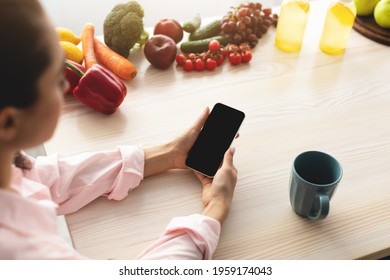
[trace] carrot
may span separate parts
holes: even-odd
[[[97,63],[96,56],[95,58],[94,43],[94,26],[92,23],[89,23],[85,24],[81,35],[82,49],[84,60],[86,70],[88,70],[92,65]]]
[[[124,80],[130,80],[134,78],[137,74],[137,70],[133,63],[119,54],[112,50],[101,42],[96,38],[94,38],[94,45],[96,57],[99,62],[100,63],[107,68],[112,71],[115,75]]]

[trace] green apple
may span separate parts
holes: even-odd
[[[374,10],[375,7],[380,0],[354,0],[355,5],[356,7],[357,15],[362,16],[367,16],[373,14]]]
[[[390,28],[390,0],[381,0],[376,6],[374,12],[374,18],[377,24],[382,27],[385,28]]]

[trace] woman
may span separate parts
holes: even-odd
[[[59,46],[56,33],[37,0],[0,0],[0,35],[2,39],[0,46],[1,59],[0,76],[1,84],[0,97],[0,259],[80,259],[85,258],[68,245],[58,234],[56,227],[56,214],[67,214],[76,211],[99,196],[106,196],[110,199],[121,200],[146,177],[174,168],[185,168],[184,162],[190,149],[209,114],[209,109],[205,110],[193,126],[183,134],[167,144],[144,149],[138,146],[122,146],[110,151],[86,153],[69,157],[54,155],[34,160],[19,151],[42,144],[52,136],[59,118],[64,93],[69,85],[64,76],[64,54]],[[173,219],[159,239],[139,255],[139,259],[210,259],[217,245],[220,233],[220,226],[229,211],[237,178],[237,172],[233,164],[234,149],[229,149],[226,153],[223,163],[213,180],[196,173],[203,187],[202,200],[204,207],[202,213]]]

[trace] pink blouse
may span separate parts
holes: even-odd
[[[36,159],[28,158],[32,164],[32,170],[23,171],[12,165],[12,177],[11,188],[16,192],[0,189],[0,259],[82,259],[86,258],[71,247],[58,233],[57,228],[56,215],[68,214],[76,211],[100,196],[105,196],[109,199],[120,200],[126,197],[131,190],[138,186],[143,178],[144,160],[144,153],[142,148],[138,146],[120,146],[116,150],[81,154],[68,157],[53,155]],[[139,255],[138,259],[210,259],[215,251],[220,233],[220,223],[214,219],[201,215],[195,214],[189,216],[173,218],[159,239]]]

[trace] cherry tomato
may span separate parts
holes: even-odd
[[[225,58],[225,56],[221,54],[216,54],[218,55],[214,56],[214,60],[215,60],[218,66],[222,64],[224,62]]]
[[[186,59],[186,56],[182,53],[178,54],[176,57],[176,61],[178,65],[183,65]]]
[[[241,54],[237,52],[234,52],[229,54],[229,60],[232,65],[237,65],[241,63],[242,59],[242,58]]]
[[[203,52],[197,55],[199,56],[196,58],[199,58],[203,61],[207,61],[205,60],[209,57],[207,53],[205,52]]]
[[[220,42],[217,40],[212,40],[209,42],[208,49],[211,51],[216,51],[220,50]]]
[[[230,55],[232,53],[239,51],[239,47],[235,44],[231,44],[227,45],[225,49],[226,49],[227,54]]]
[[[194,69],[198,71],[203,71],[205,69],[205,65],[202,59],[201,58],[197,58],[195,61],[194,65]]]
[[[249,45],[246,43],[242,43],[241,45],[240,43],[239,49],[242,51],[249,51],[250,49]]]
[[[193,69],[193,63],[191,59],[186,59],[183,65],[183,69],[188,72],[192,71]]]
[[[188,58],[192,60],[195,60],[196,56],[196,54],[194,53],[190,53],[189,55],[188,53]]]
[[[248,63],[252,58],[252,53],[250,51],[246,51],[241,54],[242,58],[242,62],[244,63]]]
[[[206,61],[206,69],[211,71],[215,69],[217,67],[217,63],[214,59],[208,58]]]
[[[228,52],[226,48],[220,48],[220,51],[224,58],[226,58],[228,54]]]

